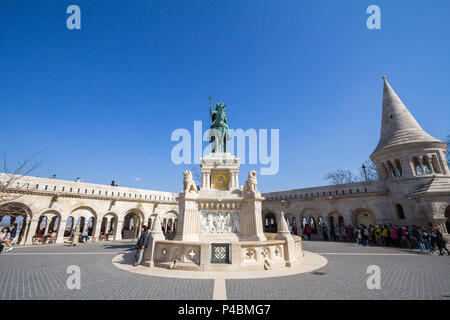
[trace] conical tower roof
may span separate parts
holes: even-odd
[[[402,145],[409,143],[426,142],[442,142],[424,131],[409,111],[384,77],[383,78],[384,84],[382,110],[382,118],[380,139],[374,153],[393,146]]]

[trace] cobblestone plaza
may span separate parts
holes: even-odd
[[[449,257],[418,253],[413,250],[379,247],[364,248],[352,243],[340,242],[304,241],[304,250],[318,253],[329,261],[325,266],[312,272],[289,276],[246,280],[226,280],[226,296],[228,300],[241,299],[259,300],[292,299],[450,299]],[[134,244],[119,242],[100,243],[69,247],[60,245],[52,246],[20,247],[0,257],[0,296],[2,300],[65,299],[180,299],[209,300],[213,298],[214,290],[214,280],[154,277],[121,270],[112,264],[112,260],[116,255],[133,251]],[[66,283],[69,276],[66,272],[69,265],[78,265],[81,271],[81,289],[68,289]],[[369,276],[366,269],[371,265],[378,265],[381,271],[381,289],[368,289],[366,283]]]

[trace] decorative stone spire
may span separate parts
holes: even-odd
[[[165,237],[162,231],[162,227],[160,219],[158,214],[156,214],[156,216],[153,222],[152,227],[150,234],[151,239],[156,240],[165,240]]]
[[[289,230],[284,214],[284,212],[281,212],[280,215],[278,231],[276,237],[277,240],[293,240],[293,238]]]
[[[385,76],[383,76],[384,86],[383,92],[382,117],[380,140],[374,152],[375,153],[384,149],[407,143],[426,142],[441,142],[424,131],[394,91],[387,81]]]

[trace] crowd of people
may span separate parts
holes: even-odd
[[[329,241],[339,241],[354,242],[365,246],[374,245],[381,246],[398,247],[410,249],[416,249],[425,252],[435,253],[439,252],[440,255],[450,254],[446,247],[446,241],[440,228],[430,225],[424,225],[420,226],[416,225],[408,226],[378,225],[347,225],[341,224],[329,228],[325,223],[322,223],[317,231],[320,233],[322,240]],[[303,239],[310,240],[314,230],[310,225],[306,224],[302,231]],[[297,230],[292,230],[294,234]]]

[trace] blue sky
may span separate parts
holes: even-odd
[[[259,176],[259,189],[269,191],[324,185],[323,175],[334,169],[358,169],[378,143],[381,117],[382,75],[387,75],[389,82],[424,129],[437,138],[443,139],[450,129],[450,29],[448,25],[449,1],[359,1],[355,0],[329,1],[255,1],[96,1],[27,1],[1,0],[0,5],[0,103],[3,133],[0,146],[11,167],[22,158],[35,153],[43,165],[33,174],[47,178],[55,173],[58,178],[72,180],[78,177],[88,182],[108,184],[114,179],[119,185],[177,192],[182,189],[182,172],[186,167],[171,163],[170,152],[175,143],[170,141],[171,132],[178,127],[193,130],[193,120],[203,120],[204,130],[209,124],[208,95],[227,103],[229,125],[233,128],[276,128],[280,130],[280,170],[276,176]],[[67,30],[66,25],[66,9],[71,3],[81,7],[81,30]],[[366,7],[375,3],[381,7],[381,30],[368,30]],[[244,182],[251,165],[245,165],[241,168],[240,185]]]

